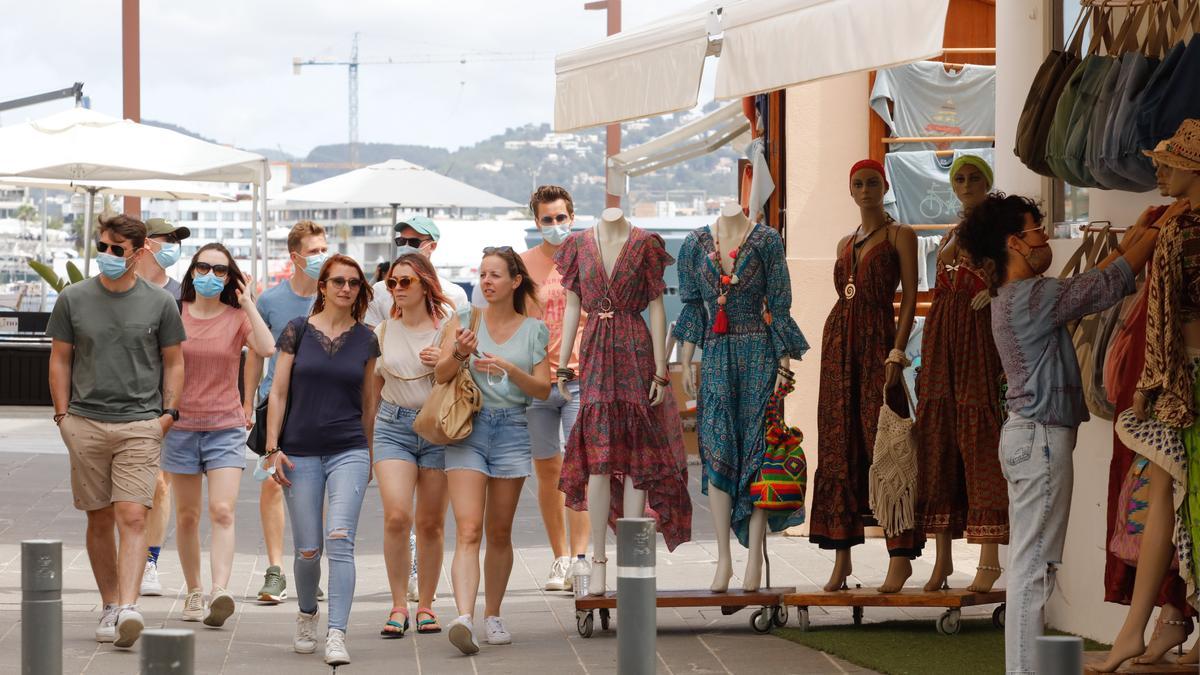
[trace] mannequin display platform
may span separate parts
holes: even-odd
[[[606,591],[606,528],[624,513],[640,517],[647,506],[670,550],[691,538],[691,505],[687,489],[687,471],[681,424],[667,375],[663,269],[673,262],[660,236],[632,226],[619,209],[606,209],[595,227],[569,235],[554,258],[568,296],[562,337],[564,353],[573,344],[582,308],[589,316],[581,342],[580,413],[569,437],[559,485],[571,510],[588,510],[592,526],[594,552],[589,591],[600,596]],[[565,385],[572,373],[558,372],[560,393],[569,398]],[[649,328],[640,314],[649,307]]]
[[[737,203],[725,205],[716,223],[691,232],[682,244],[679,262],[680,298],[684,305],[673,334],[681,344],[680,359],[683,366],[685,394],[698,400],[697,420],[700,453],[703,464],[702,490],[708,497],[717,535],[718,563],[711,591],[726,592],[733,571],[728,534],[732,531],[749,553],[742,586],[744,591],[756,591],[761,585],[764,541],[767,529],[778,531],[803,522],[804,512],[768,512],[754,507],[749,487],[763,463],[766,406],[776,388],[790,375],[790,358],[800,359],[809,347],[791,315],[791,288],[782,239],[776,231],[765,225],[751,223]],[[703,350],[699,391],[691,363],[697,346]]]
[[[908,413],[907,398],[902,389],[903,354],[915,313],[917,280],[916,237],[911,227],[894,223],[882,208],[887,185],[882,165],[867,159],[851,168],[850,191],[860,209],[861,223],[854,233],[837,244],[834,278],[838,298],[825,323],[822,340],[817,462],[810,518],[810,539],[824,549],[836,550],[836,562],[825,591],[843,589],[852,570],[850,548],[864,541],[864,526],[874,521],[869,505],[869,473],[880,411],[885,402],[902,417]],[[911,530],[887,539],[890,560],[888,573],[880,592],[898,592],[912,572],[910,560],[918,555],[924,542]],[[895,291],[903,280],[903,298],[898,322],[892,309]]]
[[[922,361],[918,383],[916,421],[919,472],[917,518],[919,530],[936,536],[936,562],[924,591],[945,589],[952,570],[951,540],[965,536],[969,542],[982,545],[975,579],[967,590],[984,593],[992,588],[1001,573],[998,545],[1008,543],[1008,510],[1007,485],[1001,471],[998,454],[1000,431],[1004,416],[1000,400],[1003,371],[992,333],[988,276],[975,268],[958,245],[956,229],[944,236],[937,253],[937,274],[931,306],[926,317],[921,349]],[[991,168],[979,157],[963,154],[951,168],[951,184],[966,213],[986,197],[992,181]]]

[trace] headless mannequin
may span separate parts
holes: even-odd
[[[952,180],[952,187],[963,208],[964,215],[985,198],[991,187],[977,167],[969,164],[963,166]],[[1002,572],[999,556],[999,543],[985,543],[980,545],[980,556],[975,578],[967,589],[972,592],[989,592]],[[931,577],[924,587],[925,592],[939,591],[945,587],[949,576],[953,573],[952,538],[950,532],[940,532],[935,535],[936,555]],[[956,234],[953,230],[946,234],[939,248],[937,262],[938,266],[956,264],[959,252]],[[989,311],[986,307],[991,300],[989,291],[983,290],[975,298],[971,306],[978,311]]]
[[[588,512],[592,529],[593,555],[589,586],[589,595],[603,595],[606,591],[606,577],[608,520],[611,503],[610,475],[605,474],[589,475],[588,488]],[[606,274],[611,275],[631,233],[631,226],[620,209],[610,208],[603,211],[600,219],[587,236],[594,236],[601,254]],[[649,304],[649,323],[656,376],[665,378],[667,374],[666,351],[666,313],[663,299],[659,296]],[[580,321],[581,303],[579,296],[567,290],[560,363],[568,364]],[[632,478],[626,476],[623,495],[623,513],[628,517],[639,517],[645,512],[646,492],[634,487]],[[651,405],[658,406],[666,400],[666,388],[652,382],[648,396]],[[571,401],[571,396],[566,388],[567,380],[558,378],[558,389],[564,400]]]
[[[1149,503],[1139,551],[1137,569],[1129,610],[1125,621],[1106,660],[1094,669],[1098,672],[1113,672],[1126,660],[1137,657],[1137,663],[1156,663],[1173,647],[1187,640],[1187,626],[1175,622],[1183,620],[1182,612],[1177,608],[1164,604],[1150,647],[1146,646],[1144,639],[1145,630],[1155,606],[1161,584],[1170,567],[1173,553],[1174,507],[1172,478],[1162,467],[1150,461]],[[1160,176],[1166,171],[1165,194],[1178,200],[1157,222],[1161,226],[1189,204],[1200,205],[1200,173],[1186,170],[1159,167]],[[1183,325],[1183,338],[1187,348],[1200,348],[1200,321],[1193,321]],[[1133,411],[1140,420],[1149,419],[1152,409],[1143,393],[1139,392],[1134,396]],[[1194,664],[1200,662],[1200,642],[1179,662]]]
[[[731,495],[709,484],[708,494],[717,540],[718,555],[717,568],[710,590],[714,592],[727,592],[732,572],[730,541],[733,500]],[[757,591],[761,584],[763,560],[763,549],[766,532],[766,512],[755,508],[749,524],[747,567],[743,579],[743,591]],[[731,242],[724,247],[731,251],[745,241],[753,226],[738,203],[730,203],[722,207],[720,218],[711,227],[714,238],[722,242]],[[696,344],[683,341],[680,350],[680,358],[683,370],[688,375],[683,378],[683,390],[691,398],[697,398],[698,390],[693,364],[693,360]],[[719,261],[725,273],[732,274],[735,260],[723,255]],[[790,370],[790,358],[784,357],[779,360],[780,366]],[[783,375],[776,378],[776,389],[782,384]]]

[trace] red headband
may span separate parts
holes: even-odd
[[[881,177],[883,177],[886,182],[886,174],[882,164],[872,159],[864,159],[854,164],[850,171],[850,179],[852,180],[854,174],[863,169],[870,169],[879,173]]]

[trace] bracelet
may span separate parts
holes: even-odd
[[[571,368],[561,368],[561,367],[555,370],[556,379],[562,379],[568,381],[572,381],[576,379],[577,375],[576,371]]]
[[[58,413],[53,416],[53,420],[56,425],[60,425],[62,420],[67,416],[67,413]]]
[[[664,377],[659,376],[655,374],[652,379],[654,383],[664,387],[670,385],[670,380]]]
[[[458,362],[464,363],[468,361],[470,355],[462,355],[455,349],[452,353],[455,360],[460,361]]]
[[[282,451],[282,447],[277,446],[274,448],[269,450],[264,453],[264,458],[269,457],[272,455]]]
[[[903,350],[897,349],[892,349],[885,361],[885,365],[894,363],[906,368],[912,363],[907,358]]]

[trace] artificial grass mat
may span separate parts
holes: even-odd
[[[805,631],[789,627],[774,629],[776,635],[808,647],[836,656],[854,664],[890,675],[962,675],[967,672],[982,675],[1004,672],[1004,647],[1003,630],[995,628],[989,619],[963,620],[960,634],[946,637],[937,633],[932,619],[868,623],[858,626],[821,626]],[[1108,646],[1084,639],[1084,651],[1107,650]],[[1065,634],[1047,630],[1047,634]]]

